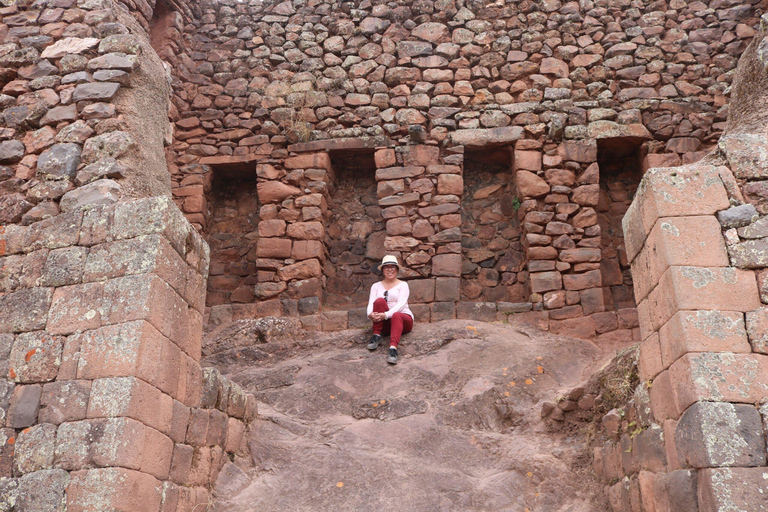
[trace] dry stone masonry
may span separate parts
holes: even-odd
[[[610,443],[596,452],[595,466],[610,486],[612,507],[620,511],[753,509],[765,490],[766,328],[768,184],[764,102],[766,98],[764,1],[600,0],[277,1],[195,0],[0,0],[0,510],[188,511],[207,504],[216,475],[248,468],[244,431],[256,413],[255,402],[216,371],[199,367],[203,329],[262,316],[293,317],[305,330],[336,330],[366,325],[363,304],[382,254],[397,254],[406,265],[417,322],[462,318],[534,323],[538,328],[606,342],[639,340],[642,384],[635,426],[617,419]]]

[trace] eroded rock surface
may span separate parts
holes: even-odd
[[[370,354],[362,344],[367,340],[363,331],[349,331],[301,342],[288,337],[283,343],[285,350],[272,350],[257,363],[247,361],[247,346],[210,356],[224,367],[223,371],[258,398],[260,415],[251,428],[249,440],[254,467],[244,468],[251,481],[246,482],[242,471],[221,472],[216,511],[330,510],[339,511],[383,509],[405,511],[445,510],[546,511],[602,511],[608,508],[590,470],[579,463],[585,441],[577,436],[550,432],[540,418],[541,403],[582,380],[586,369],[605,356],[599,348],[587,341],[541,333],[532,329],[464,320],[456,320],[418,326],[402,340],[400,364],[393,366],[386,364],[384,347]]]

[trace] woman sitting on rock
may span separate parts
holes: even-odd
[[[401,267],[395,256],[386,255],[378,267],[383,272],[383,280],[372,285],[367,308],[368,317],[374,323],[372,328],[373,334],[368,343],[367,348],[372,351],[377,349],[382,339],[382,334],[391,334],[387,363],[396,364],[398,356],[397,348],[401,335],[412,331],[414,321],[413,314],[408,306],[409,288],[407,283],[396,278]]]

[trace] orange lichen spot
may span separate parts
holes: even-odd
[[[502,369],[504,370],[502,371],[508,371],[508,368],[506,367]]]
[[[22,430],[22,433],[26,433],[25,434],[29,432],[30,430],[30,428],[24,428],[26,429]]]
[[[501,375],[506,376],[508,375],[506,372]]]
[[[543,357],[542,356],[538,356],[537,355],[536,360],[543,360]]]
[[[12,379],[17,377],[17,375],[14,369],[12,368],[10,368],[9,371],[9,375]]]
[[[509,384],[509,386],[513,387],[516,386],[516,382],[514,381],[510,381]]]
[[[449,405],[454,406],[456,405],[455,402],[453,402]]]
[[[372,407],[376,408],[377,406],[378,408],[379,404],[378,402],[374,402],[372,405]]]
[[[533,380],[529,378],[525,380],[525,382],[528,386],[529,385],[533,384]]]
[[[508,397],[510,396],[510,393],[509,392],[505,392],[505,396]]]
[[[533,473],[532,472],[528,472],[527,471],[526,476],[531,477],[533,476]]]
[[[342,488],[344,485],[344,483],[340,481],[336,484],[337,489],[338,488]]]
[[[544,372],[544,368],[541,366],[537,366],[537,371],[539,374],[543,374]]]
[[[7,444],[11,445],[15,444],[15,439],[14,437],[10,437],[7,441]]]
[[[37,351],[37,349],[32,349],[28,351],[25,356],[25,361],[28,362],[29,362],[32,357]]]
[[[386,400],[382,400],[378,403],[383,404],[387,403],[386,402]]]
[[[337,398],[333,395],[330,395],[330,397],[333,401],[334,400]]]

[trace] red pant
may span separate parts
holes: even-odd
[[[401,335],[410,332],[413,327],[413,319],[410,315],[398,312],[393,314],[391,319],[380,322],[374,322],[372,329],[374,334],[391,334],[390,345],[396,347],[399,343]],[[373,312],[385,312],[389,310],[386,300],[382,298],[374,300],[373,308]]]

